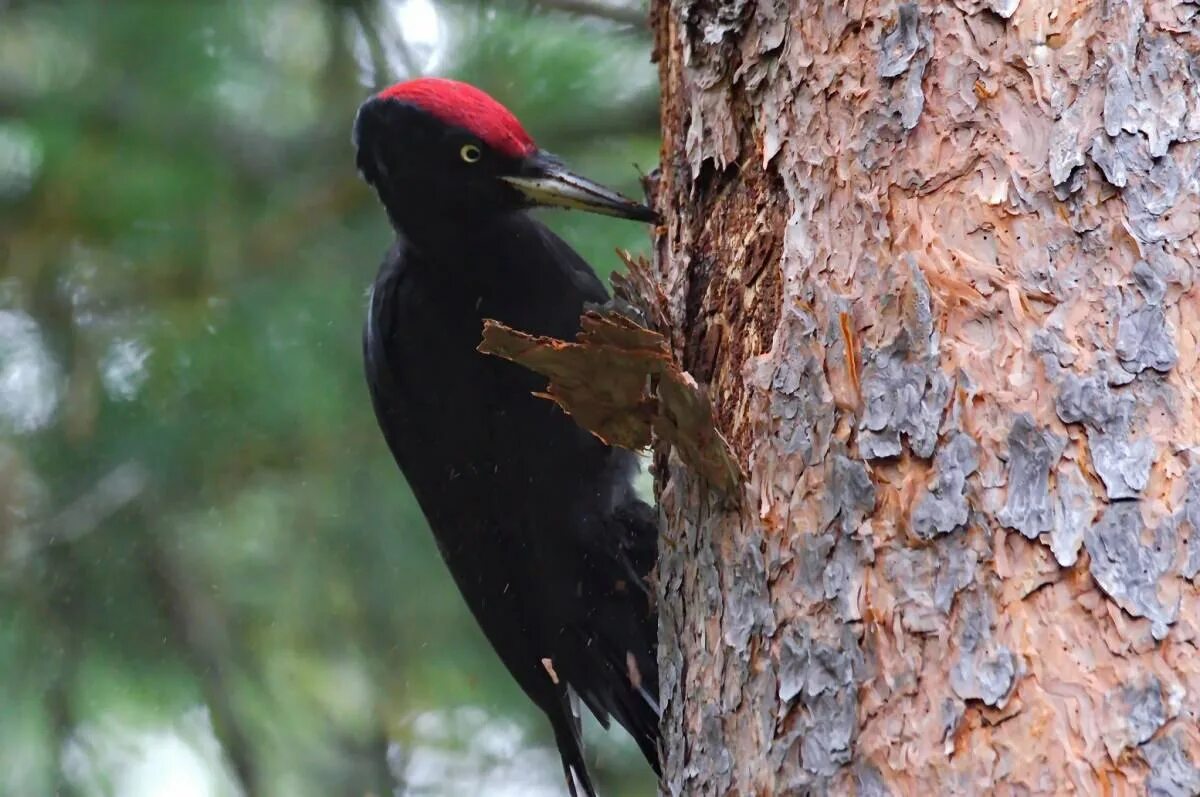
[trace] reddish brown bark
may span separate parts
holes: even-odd
[[[669,218],[657,245],[656,266],[678,359],[710,392],[719,425],[749,478],[736,503],[723,502],[675,456],[660,455],[658,478],[666,529],[659,574],[667,793],[693,795],[827,793],[1200,793],[1200,442],[1199,289],[1200,35],[1187,4],[960,0],[926,5],[678,0],[653,7],[664,106],[664,163],[656,200]]]

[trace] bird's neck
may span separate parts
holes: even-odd
[[[417,255],[421,266],[431,272],[429,276],[439,281],[459,285],[463,290],[488,292],[497,279],[520,282],[526,273],[532,278],[534,263],[502,262],[501,252],[510,252],[516,243],[518,250],[523,239],[532,247],[540,237],[537,233],[538,222],[522,211],[514,210],[503,212],[449,212],[426,208],[408,207],[398,204],[387,204],[389,217],[398,236],[407,250]]]
[[[486,211],[469,208],[443,208],[400,196],[389,196],[384,192],[380,194],[393,227],[402,240],[411,248],[429,259],[444,264],[457,263],[468,270],[481,254],[486,255],[489,243],[506,228],[517,228],[532,221],[521,211]]]

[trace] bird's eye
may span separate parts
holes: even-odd
[[[476,163],[481,159],[482,153],[481,148],[474,144],[465,144],[460,150],[460,155],[463,161],[467,163]]]

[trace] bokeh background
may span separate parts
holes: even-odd
[[[376,429],[361,375],[359,340],[366,290],[392,234],[373,195],[355,176],[349,133],[356,106],[372,91],[405,76],[439,73],[475,82],[511,106],[541,144],[589,175],[637,195],[637,165],[649,170],[657,160],[657,96],[643,9],[588,0],[551,0],[507,5],[451,0],[299,0],[64,2],[0,0],[0,795],[225,797],[229,795],[564,795],[548,729],[503,671],[452,586],[415,505]],[[646,249],[641,226],[560,212],[545,218],[604,273],[618,264],[612,248]],[[605,795],[651,794],[649,771],[623,733],[589,729],[590,751]]]

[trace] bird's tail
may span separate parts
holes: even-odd
[[[582,732],[577,699],[568,687],[562,694],[563,711],[551,715],[551,720],[568,787],[571,797],[580,797],[579,788],[583,793],[582,797],[598,797],[583,756]]]

